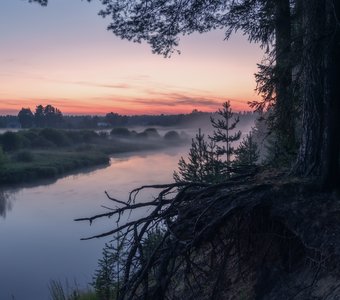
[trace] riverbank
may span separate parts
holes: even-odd
[[[119,129],[115,129],[110,133],[98,133],[94,131],[70,131],[51,129],[38,129],[15,132],[10,132],[0,135],[0,184],[12,184],[32,182],[41,179],[56,178],[63,175],[68,172],[80,170],[87,167],[109,164],[110,156],[119,153],[135,152],[149,150],[158,150],[165,147],[176,146],[184,141],[179,135],[173,132],[161,136],[155,129],[149,128],[140,133],[123,128]]]

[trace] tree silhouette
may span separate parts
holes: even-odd
[[[254,139],[251,131],[241,142],[239,146],[235,151],[235,161],[234,159],[233,164],[238,170],[239,171],[248,171],[249,168],[255,166],[259,158],[259,152],[257,144]]]
[[[39,128],[45,127],[45,123],[44,108],[42,105],[38,105],[36,108],[34,115],[34,120],[36,127],[41,127]]]
[[[239,121],[239,116],[235,117],[233,112],[231,108],[230,101],[226,101],[228,102],[223,103],[223,108],[218,110],[219,119],[215,119],[211,116],[211,121],[212,125],[215,129],[213,136],[209,137],[212,141],[217,143],[217,151],[218,155],[226,155],[226,163],[227,173],[230,177],[231,158],[235,151],[233,143],[240,139],[241,135],[241,131],[233,132],[235,129]]]
[[[18,115],[19,121],[21,125],[22,128],[30,128],[32,127],[34,123],[34,119],[32,111],[31,112],[30,108],[23,108],[19,111]]]
[[[178,171],[175,171],[173,175],[174,178],[177,183],[187,182],[191,182],[195,183],[199,182],[210,183],[216,183],[224,181],[226,177],[224,173],[224,167],[222,162],[219,158],[219,154],[217,154],[216,144],[213,141],[207,142],[204,137],[204,133],[203,135],[200,128],[196,136],[192,140],[191,148],[190,148],[188,156],[188,161],[181,157],[178,164]]]

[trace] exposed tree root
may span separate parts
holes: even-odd
[[[319,192],[308,183],[288,178],[283,174],[272,173],[258,174],[254,173],[233,178],[225,183],[216,185],[196,184],[176,184],[149,186],[144,186],[131,192],[128,201],[117,200],[107,195],[118,207],[103,214],[76,220],[92,222],[103,217],[120,216],[125,213],[147,207],[151,210],[140,219],[122,224],[108,232],[87,238],[88,239],[111,236],[124,245],[123,265],[121,271],[124,277],[118,299],[333,299],[340,290],[339,270],[340,262],[340,203],[335,196]],[[160,189],[158,196],[149,202],[136,202],[138,193],[144,189]],[[161,238],[156,239],[150,252],[145,251],[146,236],[156,228],[161,228],[163,232]]]

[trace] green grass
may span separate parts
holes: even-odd
[[[76,287],[71,289],[69,288],[65,288],[65,287],[60,281],[56,280],[51,280],[49,284],[49,289],[50,295],[52,300],[100,300],[97,296],[95,292],[95,291],[89,289],[85,290],[80,290]]]
[[[17,153],[12,154],[6,162],[2,166],[0,170],[0,183],[8,183],[6,184],[28,182],[39,179],[48,178],[55,178],[68,172],[86,167],[103,164],[107,164],[109,161],[108,155],[102,152],[92,150],[86,151],[76,151],[76,149],[71,149],[67,150],[40,150],[31,151],[30,157],[31,157],[30,161],[24,161],[22,159],[17,159],[18,157]]]
[[[56,178],[68,172],[79,170],[82,168],[104,164],[108,164],[110,159],[109,156],[115,153],[122,153],[149,150],[157,150],[169,146],[168,140],[154,139],[135,139],[131,131],[131,139],[122,139],[116,138],[113,134],[109,139],[107,135],[100,135],[93,131],[86,130],[78,131],[71,131],[46,128],[44,129],[33,129],[20,131],[16,133],[11,132],[0,135],[0,184],[13,184],[30,182],[41,179]],[[142,134],[154,136],[159,133],[153,129],[147,129]]]

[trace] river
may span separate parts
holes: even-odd
[[[40,185],[0,188],[0,300],[43,300],[50,299],[48,287],[50,280],[58,280],[71,287],[76,284],[80,288],[86,288],[90,283],[104,244],[110,240],[108,238],[80,242],[80,238],[105,231],[115,226],[115,219],[98,220],[91,225],[84,222],[73,222],[75,218],[90,216],[107,211],[100,205],[109,206],[113,204],[105,196],[104,191],[117,198],[126,199],[129,191],[144,184],[155,184],[172,182],[172,171],[176,169],[179,158],[188,150],[179,147],[159,152],[147,152],[135,154],[116,156],[112,158],[109,166],[95,169],[89,169],[75,175],[66,176],[53,182],[39,182]],[[140,201],[146,200],[151,195],[141,194]]]

